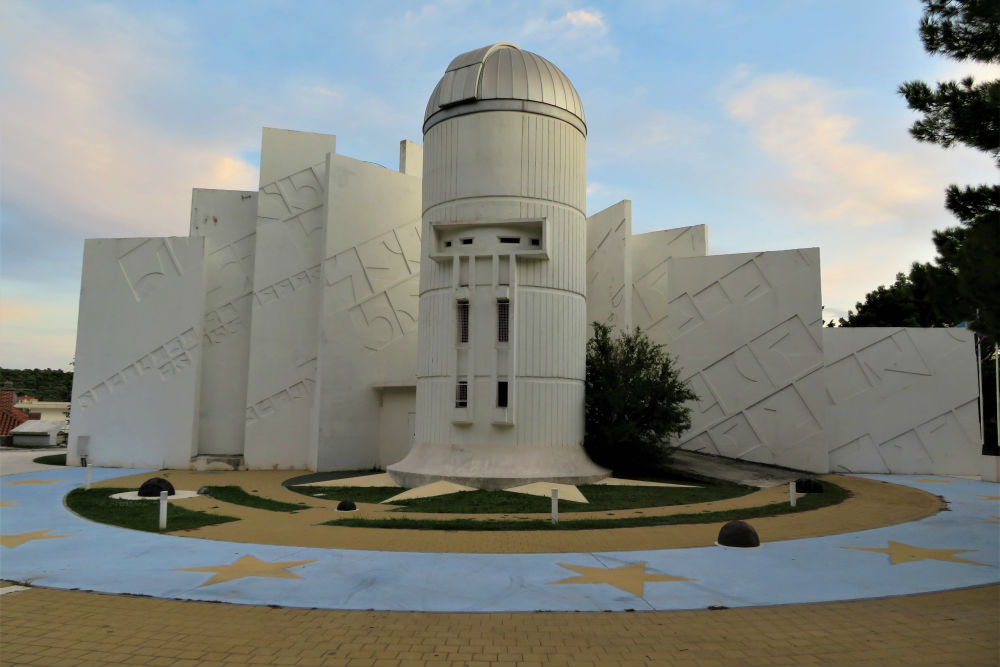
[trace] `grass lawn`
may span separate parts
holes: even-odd
[[[753,492],[756,488],[733,484],[718,483],[696,487],[670,487],[583,485],[578,487],[590,503],[582,503],[560,500],[560,510],[567,512],[591,512],[700,503],[737,497]],[[402,506],[396,513],[414,512],[479,514],[532,513],[549,513],[551,506],[551,498],[500,491],[487,491],[477,490],[426,498],[397,501],[393,503]],[[391,487],[338,487],[292,486],[291,490],[312,496],[335,500],[349,499],[358,502],[377,503],[400,493],[402,489]]]
[[[792,507],[786,502],[750,508],[663,516],[649,516],[603,519],[578,519],[561,521],[557,524],[552,524],[549,519],[507,519],[503,520],[447,519],[372,519],[348,518],[329,521],[323,525],[381,528],[444,530],[575,530],[619,528],[698,523],[711,523],[736,519],[743,520],[806,511],[839,503],[849,497],[849,492],[837,485],[827,482],[821,482],[824,489],[823,494],[809,494],[798,499],[796,507]]]
[[[215,499],[226,502],[260,509],[283,512],[293,512],[309,507],[304,503],[289,503],[278,501],[248,493],[238,486],[208,486],[208,495]]]
[[[54,454],[41,456],[33,459],[34,463],[50,465],[66,465],[66,453],[59,454]]]
[[[110,496],[117,493],[136,490],[132,488],[103,488],[75,489],[66,496],[65,502],[70,509],[85,518],[101,523],[150,532],[158,532],[159,510],[159,501],[133,501],[112,499]],[[183,530],[239,520],[237,518],[187,509],[168,502],[167,531]]]

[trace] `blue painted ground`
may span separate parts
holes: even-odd
[[[1000,582],[1000,502],[987,498],[1000,495],[1000,485],[945,477],[865,475],[872,478],[915,487],[946,497],[950,510],[916,522],[842,535],[768,543],[757,549],[706,548],[598,553],[525,554],[438,554],[341,550],[221,542],[123,530],[78,518],[63,506],[64,495],[84,482],[83,468],[68,468],[0,477],[0,534],[6,536],[42,531],[67,537],[29,541],[14,547],[0,547],[0,578],[49,587],[186,599],[323,608],[430,611],[480,611],[694,609],[717,605],[733,607],[844,600],[928,592]],[[686,577],[692,581],[645,581],[641,597],[607,583],[551,584],[579,575],[563,565],[610,569],[644,561],[647,575]],[[284,570],[301,578],[246,577],[204,586],[214,573],[177,570],[228,565],[247,555],[267,562],[314,561]],[[846,548],[887,549],[892,543],[912,556],[913,548],[941,550],[919,552],[920,559],[892,564],[889,553]],[[135,470],[92,469],[94,482],[139,472]],[[53,481],[48,485],[18,485],[10,483],[31,479]],[[930,479],[947,483],[919,482]]]

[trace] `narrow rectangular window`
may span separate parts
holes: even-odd
[[[497,407],[504,408],[508,407],[508,381],[498,381],[497,386]]]
[[[455,408],[463,408],[467,407],[468,399],[468,381],[458,381],[456,387]]]
[[[473,238],[462,238],[460,242],[464,245],[471,245],[473,242]]]
[[[504,343],[509,342],[509,299],[498,299],[497,304],[497,340]]]
[[[519,244],[521,240],[520,237],[499,237],[500,243],[507,244]]]
[[[469,302],[466,300],[461,300],[457,302],[457,334],[459,343],[469,343]]]

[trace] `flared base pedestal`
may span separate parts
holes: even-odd
[[[429,443],[416,443],[406,458],[387,467],[388,474],[403,487],[412,488],[443,480],[485,490],[498,490],[535,482],[545,481],[572,484],[592,483],[610,476],[610,471],[593,463],[580,446],[547,447],[480,445],[460,445]]]

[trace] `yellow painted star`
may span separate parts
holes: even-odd
[[[645,571],[645,561],[621,566],[616,568],[606,568],[559,564],[560,566],[577,572],[580,576],[574,577],[553,582],[549,582],[550,585],[561,584],[608,584],[634,595],[642,597],[645,582],[695,581],[695,579],[665,575],[650,574]]]
[[[17,500],[12,500],[9,501],[5,500],[0,500],[0,508],[8,508],[17,506]]]
[[[949,484],[953,484],[956,482],[952,480],[941,480],[937,479],[924,478],[916,481],[919,483],[932,483]]]
[[[11,485],[15,486],[22,485],[49,485],[55,483],[55,481],[44,480],[38,479],[29,479],[27,480],[22,480],[18,481],[6,482],[7,485]]]
[[[68,537],[73,537],[73,535],[47,535],[52,529],[43,530],[16,534],[8,534],[0,535],[0,545],[11,548],[19,546],[27,542],[37,540],[52,539]]]
[[[262,561],[251,555],[247,555],[228,565],[224,565],[178,569],[178,571],[205,572],[211,572],[216,574],[200,586],[201,587],[247,577],[259,577],[301,579],[303,578],[285,569],[314,562],[315,560],[272,562]]]
[[[842,547],[848,549],[866,551],[889,554],[892,565],[908,562],[918,561],[927,559],[984,566],[988,565],[956,556],[957,554],[970,552],[975,550],[951,549],[941,549],[925,548],[892,541],[888,541],[888,548]]]

